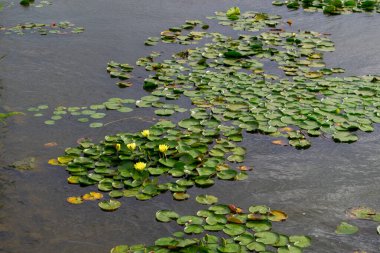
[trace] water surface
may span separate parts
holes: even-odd
[[[22,36],[0,34],[0,55],[7,55],[0,63],[0,103],[3,108],[18,111],[24,111],[31,106],[46,104],[53,108],[57,106],[87,106],[104,101],[111,97],[140,97],[147,93],[137,84],[143,79],[136,75],[136,84],[130,89],[119,89],[105,71],[106,63],[111,60],[133,64],[137,58],[149,54],[151,49],[144,46],[143,41],[149,36],[156,36],[163,30],[183,23],[184,19],[202,19],[218,10],[225,10],[234,4],[245,10],[262,11],[281,15],[286,19],[292,18],[294,29],[313,30],[332,34],[331,38],[336,44],[336,52],[326,54],[325,60],[329,67],[344,67],[347,71],[346,75],[380,74],[380,32],[380,15],[362,14],[327,17],[320,13],[306,13],[271,6],[270,1],[170,0],[109,1],[99,0],[72,1],[64,0],[44,8],[22,8],[15,4],[1,12],[0,25],[12,26],[22,22],[38,22],[47,23],[68,20],[87,29],[83,34],[62,36],[29,34]],[[23,252],[33,253],[70,252],[102,253],[119,244],[151,243],[159,237],[181,229],[174,224],[155,223],[154,214],[158,209],[173,209],[182,214],[191,214],[202,207],[192,199],[184,202],[173,202],[169,193],[145,202],[124,198],[122,207],[116,212],[111,213],[101,212],[93,202],[77,206],[70,205],[64,200],[69,196],[82,194],[93,189],[73,186],[66,183],[67,174],[64,169],[48,166],[46,161],[63,153],[64,147],[75,146],[77,138],[86,137],[100,141],[105,135],[125,131],[138,131],[151,125],[152,113],[137,109],[129,114],[112,113],[106,117],[106,121],[122,120],[99,129],[89,129],[86,124],[76,123],[75,119],[61,121],[55,126],[46,126],[41,119],[28,116],[12,118],[0,129],[0,168],[0,252],[18,253]],[[313,145],[310,149],[301,151],[288,147],[280,147],[272,145],[269,137],[261,135],[246,135],[243,145],[250,151],[245,162],[255,168],[246,182],[218,182],[215,186],[205,190],[193,188],[189,192],[193,197],[202,192],[218,196],[221,202],[238,204],[246,208],[252,204],[267,204],[273,208],[283,210],[290,215],[287,222],[275,225],[276,231],[292,234],[306,234],[312,237],[313,245],[304,252],[353,252],[358,249],[373,253],[380,252],[380,241],[375,232],[377,224],[369,221],[354,221],[361,231],[353,236],[338,236],[334,234],[335,227],[346,219],[344,211],[349,207],[362,205],[380,209],[380,172],[380,131],[376,126],[376,132],[368,134],[361,134],[359,142],[352,144],[337,144],[327,139],[313,139]],[[35,171],[18,172],[9,168],[9,164],[29,156],[37,157],[38,167]],[[153,49],[173,53],[176,46],[168,45]],[[46,148],[43,143],[58,142],[58,147]],[[137,73],[142,77],[145,73],[141,71]]]

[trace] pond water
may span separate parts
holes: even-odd
[[[53,108],[57,106],[87,106],[105,101],[112,97],[138,98],[146,94],[140,85],[144,72],[139,72],[133,87],[120,90],[105,71],[106,63],[111,60],[133,64],[137,58],[149,54],[151,49],[144,46],[143,42],[147,37],[158,35],[160,31],[183,23],[184,19],[202,19],[216,11],[225,10],[236,4],[243,11],[253,10],[282,15],[285,20],[291,18],[295,29],[312,30],[332,34],[331,38],[336,44],[336,52],[326,54],[325,60],[329,67],[345,67],[347,75],[380,74],[380,16],[375,14],[358,14],[327,17],[320,13],[306,13],[302,11],[289,11],[285,8],[271,6],[271,1],[169,0],[112,1],[96,0],[70,1],[52,1],[52,6],[41,8],[22,8],[15,3],[6,7],[0,15],[0,25],[11,26],[24,22],[50,23],[67,20],[86,29],[84,33],[63,36],[30,34],[20,35],[0,35],[0,56],[6,55],[0,62],[0,106],[8,110],[23,111],[32,106],[46,104]],[[201,207],[193,199],[183,202],[174,202],[168,193],[145,202],[127,199],[118,211],[110,213],[100,211],[93,202],[75,206],[66,203],[66,197],[85,193],[91,189],[68,185],[66,179],[68,175],[62,168],[53,167],[47,164],[48,159],[61,155],[66,147],[75,146],[78,138],[86,137],[98,141],[106,135],[124,131],[139,131],[152,124],[153,113],[149,110],[137,109],[125,115],[114,113],[106,116],[107,122],[113,122],[102,128],[93,129],[74,120],[62,120],[54,126],[43,125],[43,120],[27,115],[7,119],[7,125],[1,125],[0,141],[0,252],[19,253],[81,252],[92,253],[108,252],[114,245],[143,243],[150,244],[156,239],[179,229],[176,225],[156,223],[153,215],[160,209],[172,209],[181,214],[191,214]],[[222,203],[235,203],[246,208],[252,204],[266,204],[273,208],[285,211],[289,216],[287,222],[275,225],[277,231],[292,234],[304,234],[312,237],[312,246],[304,252],[352,252],[362,250],[371,253],[380,252],[380,241],[376,231],[377,223],[369,221],[351,221],[361,229],[357,234],[350,236],[338,236],[333,232],[340,221],[347,221],[345,210],[354,206],[368,206],[380,210],[380,130],[377,125],[375,131],[368,134],[361,133],[359,142],[351,144],[337,144],[328,139],[315,139],[311,148],[302,151],[289,147],[273,146],[267,136],[257,134],[245,136],[243,145],[249,150],[245,164],[255,167],[248,180],[240,182],[221,182],[208,189],[191,188],[189,192],[192,196],[202,193],[217,195]],[[37,157],[37,169],[30,171],[15,171],[8,165],[28,157]],[[168,45],[153,50],[173,52],[176,46]],[[58,146],[48,148],[43,144],[56,141]]]

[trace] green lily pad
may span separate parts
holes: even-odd
[[[177,219],[177,223],[180,225],[191,224],[201,225],[203,224],[203,220],[202,218],[197,216],[192,216],[188,215],[186,216],[182,216]]]
[[[236,236],[241,234],[245,232],[246,230],[244,226],[243,225],[235,224],[226,224],[224,230],[223,228],[223,232],[231,236]]]
[[[309,247],[311,244],[311,239],[309,237],[305,236],[294,235],[289,237],[289,241],[293,243],[295,247],[296,246],[302,248]]]
[[[357,141],[358,139],[359,138],[355,135],[349,132],[337,132],[333,134],[333,137],[334,141],[341,142],[351,143]]]
[[[220,246],[217,248],[219,252],[227,253],[231,253],[242,252],[240,251],[241,247],[239,244],[230,243],[223,246]]]
[[[173,197],[175,200],[179,200],[179,201],[188,199],[189,197],[190,199],[190,195],[186,193],[182,192],[175,192],[173,193]]]
[[[170,109],[159,109],[154,111],[156,115],[161,116],[169,116],[173,114],[174,114],[175,111]]]
[[[264,244],[260,242],[251,242],[253,243],[249,243],[246,247],[248,247],[246,248],[252,251],[259,252],[263,252],[267,249],[266,248],[265,244]]]
[[[353,234],[359,231],[358,227],[345,222],[341,222],[337,227],[335,231],[336,234],[347,235]]]
[[[212,195],[199,195],[196,197],[196,201],[201,204],[207,205],[211,205],[216,203],[218,202],[218,198]]]
[[[155,245],[157,246],[168,247],[174,247],[179,243],[175,238],[169,237],[165,237],[161,238],[155,241]]]
[[[176,212],[168,210],[160,210],[156,212],[156,219],[161,222],[170,222],[171,220],[175,220],[180,217],[179,216]]]
[[[224,170],[217,173],[217,175],[219,179],[228,180],[233,180],[237,175],[238,174],[237,171],[229,169],[230,170]]]
[[[191,225],[186,225],[184,229],[184,232],[188,234],[199,234],[203,232],[204,230],[203,226],[195,224],[189,224]]]
[[[229,207],[226,205],[212,205],[214,206],[210,206],[208,210],[209,210],[215,213],[216,214],[229,214],[231,212]]]
[[[93,122],[95,123],[91,123],[89,126],[92,128],[99,128],[103,126],[103,123],[97,122]]]
[[[347,215],[351,217],[351,218],[360,219],[372,219],[372,217],[376,215],[376,211],[374,209],[367,207],[354,207],[347,210]]]
[[[114,211],[118,209],[121,205],[121,203],[120,202],[116,200],[111,199],[107,201],[102,201],[98,203],[98,206],[104,211]]]
[[[266,245],[272,245],[274,244],[280,239],[278,234],[273,232],[264,231],[262,232],[258,232],[253,235],[256,237],[256,241],[259,242],[263,243]]]
[[[109,192],[109,196],[113,198],[119,198],[124,196],[123,192],[118,190],[111,190],[113,191]]]

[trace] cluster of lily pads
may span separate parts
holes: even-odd
[[[212,42],[200,47],[185,50],[174,55],[172,59],[159,62],[149,56],[138,60],[137,65],[155,73],[144,80],[144,89],[153,90],[152,95],[167,100],[178,99],[182,96],[189,97],[198,110],[203,113],[205,118],[212,116],[216,120],[225,124],[231,123],[236,129],[287,137],[290,145],[300,148],[310,147],[310,137],[329,135],[337,142],[355,142],[358,138],[353,132],[357,130],[368,132],[373,131],[373,123],[380,122],[379,106],[380,96],[378,85],[380,78],[376,76],[350,77],[342,77],[332,76],[345,72],[340,68],[327,68],[323,61],[324,53],[334,51],[334,44],[326,35],[311,31],[289,32],[271,27],[280,23],[279,16],[252,12],[242,13],[237,11],[232,15],[221,12],[210,18],[219,20],[220,24],[241,31],[259,31],[267,27],[265,31],[257,35],[241,34],[237,39],[218,33],[208,33],[204,37],[212,38]],[[268,72],[269,62],[274,63],[288,77],[284,78]],[[283,132],[284,128],[290,131]]]
[[[215,178],[222,180],[243,180],[247,178],[246,167],[239,169],[232,168],[225,160],[232,162],[243,162],[245,153],[245,149],[236,145],[231,139],[232,134],[225,138],[213,139],[219,136],[219,132],[211,131],[214,122],[205,120],[200,122],[206,128],[200,131],[192,123],[185,120],[179,125],[188,129],[176,129],[176,125],[169,121],[163,121],[140,133],[122,133],[112,136],[106,136],[103,142],[96,144],[84,140],[79,147],[66,149],[65,155],[49,161],[51,164],[65,166],[70,175],[68,182],[72,184],[89,185],[96,185],[100,191],[109,192],[110,197],[114,198],[123,197],[134,197],[140,200],[146,200],[169,190],[173,194],[173,198],[177,200],[184,200],[191,196],[186,192],[191,186],[208,187],[215,183]],[[206,127],[211,126],[209,131]],[[174,177],[174,181],[169,179]]]
[[[283,23],[280,16],[253,12],[240,13],[240,9],[235,7],[225,12],[218,12],[210,18],[222,25],[241,32],[236,38],[219,33],[202,31],[190,31],[200,25],[203,29],[210,28],[201,21],[189,21],[178,27],[169,28],[158,37],[151,37],[144,43],[149,47],[158,43],[195,44],[207,39],[204,45],[178,52],[169,59],[158,61],[158,52],[137,60],[136,65],[154,73],[144,80],[144,89],[151,91],[151,95],[130,102],[141,108],[150,107],[156,108],[155,113],[160,116],[168,116],[188,110],[168,102],[185,97],[190,99],[195,108],[190,109],[190,117],[182,120],[176,124],[165,120],[139,133],[122,133],[107,137],[98,144],[83,140],[79,147],[66,149],[65,154],[49,163],[64,166],[70,174],[68,183],[84,185],[96,185],[100,191],[109,193],[110,199],[99,203],[100,208],[107,211],[117,210],[121,205],[120,197],[134,197],[139,200],[147,200],[169,190],[175,200],[184,200],[190,197],[188,190],[191,186],[208,187],[215,183],[216,178],[223,180],[244,180],[247,176],[247,167],[232,168],[233,164],[244,161],[245,149],[235,143],[243,140],[243,132],[258,133],[287,138],[290,145],[299,148],[309,148],[311,137],[327,135],[339,142],[354,142],[359,138],[353,133],[358,130],[368,132],[373,131],[373,123],[380,123],[380,90],[378,86],[380,78],[376,76],[350,77],[337,77],[345,70],[334,67],[329,69],[323,61],[324,53],[334,51],[334,44],[325,34],[309,31],[286,31],[282,28],[275,28]],[[180,216],[173,211],[163,210],[157,212],[156,218],[160,221],[176,220],[178,224],[185,225],[184,232],[188,234],[200,234],[206,231],[222,231],[232,238],[224,239],[211,234],[199,239],[185,239],[183,233],[176,233],[171,237],[158,239],[154,246],[148,247],[141,245],[130,246],[123,245],[115,247],[112,252],[258,252],[302,252],[302,248],[309,246],[310,240],[304,236],[285,236],[271,231],[271,221],[284,220],[286,215],[280,211],[272,211],[266,207],[251,207],[248,213],[223,205],[213,205],[207,210],[200,210],[196,216]],[[129,79],[133,66],[110,61],[107,68],[111,76],[123,80]],[[218,200],[209,194],[195,198],[201,204],[215,204]],[[104,103],[102,109],[118,109]],[[75,113],[83,108],[66,110]],[[71,200],[84,200],[82,196]]]
[[[322,0],[318,1],[310,0],[276,0],[271,3],[276,6],[281,6],[285,5],[290,9],[298,9],[301,7],[306,11],[311,12],[315,12],[321,10],[326,14],[330,15],[334,15],[350,13],[357,12],[380,12],[380,0]]]
[[[287,216],[284,212],[277,210],[271,210],[266,206],[251,206],[247,213],[235,205],[215,204],[206,209],[199,210],[195,215],[187,215],[181,216],[176,212],[169,210],[159,210],[156,214],[156,219],[161,222],[169,222],[174,221],[179,225],[184,227],[182,231],[175,232],[169,237],[164,237],[157,239],[153,246],[137,245],[130,246],[126,245],[120,245],[113,248],[110,253],[145,252],[186,252],[190,253],[203,252],[223,252],[227,253],[246,252],[267,252],[290,253],[298,253],[303,251],[303,248],[310,246],[310,237],[299,235],[293,235],[289,236],[272,231],[272,222],[277,222],[286,220]],[[197,235],[190,237],[186,235]]]
[[[82,123],[86,123],[90,122],[89,127],[95,128],[102,127],[105,123],[98,121],[105,117],[107,111],[115,111],[123,113],[128,113],[134,110],[130,106],[126,106],[126,104],[135,104],[136,101],[133,99],[111,98],[106,101],[100,104],[94,104],[90,106],[73,106],[69,107],[61,106],[55,108],[50,119],[45,120],[44,124],[50,125],[54,125],[58,121],[62,119],[66,116],[71,117],[77,117],[77,121]],[[34,117],[43,117],[46,113],[49,106],[44,104],[33,107],[28,108],[28,111],[32,113]],[[141,98],[144,99],[149,99],[147,98]]]
[[[209,28],[209,25],[200,20],[188,20],[180,26],[172,27],[167,30],[161,32],[160,37],[150,37],[145,41],[145,45],[150,46],[154,46],[160,41],[164,43],[177,43],[183,45],[195,44],[207,34],[203,31],[190,31],[197,27],[201,27],[201,29],[205,30]]]
[[[83,27],[79,27],[72,23],[68,21],[60,21],[62,22],[48,24],[40,23],[27,23],[19,24],[13,27],[1,27],[0,30],[5,32],[5,34],[15,34],[22,35],[26,33],[27,32],[34,33],[38,33],[41,35],[56,34],[60,34],[60,35],[64,34],[73,33],[80,33],[84,32],[84,28]]]
[[[126,63],[125,64],[114,62],[116,61],[109,61],[107,65],[107,71],[110,75],[111,78],[118,78],[120,81],[116,84],[121,88],[123,88],[132,86],[132,83],[123,81],[130,78],[130,76],[128,73],[132,71],[134,67]]]
[[[151,96],[146,96],[135,102],[136,107],[157,107],[156,114],[160,116],[169,116],[177,112],[183,112],[187,110],[167,101],[185,96],[189,98],[204,118],[212,117],[223,125],[236,128],[236,131],[258,132],[288,139],[288,143],[297,148],[308,148],[311,144],[310,137],[327,135],[339,142],[353,142],[357,140],[356,130],[368,132],[373,131],[373,123],[380,122],[379,106],[380,98],[378,86],[380,78],[376,76],[352,77],[337,77],[345,71],[339,67],[328,68],[323,60],[324,53],[334,51],[334,44],[326,35],[312,31],[288,32],[275,26],[282,23],[280,16],[251,12],[241,13],[237,8],[227,13],[217,12],[215,16],[208,18],[218,20],[219,24],[230,27],[235,30],[246,32],[260,32],[256,34],[241,34],[235,38],[218,33],[202,32],[204,38],[208,38],[213,41],[202,46],[178,52],[171,59],[156,61],[159,54],[155,53],[139,59],[135,64],[155,73],[144,80],[144,89],[152,91]],[[107,70],[111,76],[121,79],[129,78],[129,74],[134,68],[130,65],[110,61]],[[188,21],[187,32],[195,27],[190,24],[201,24],[203,21]],[[179,38],[168,40],[160,39],[167,43],[177,43]],[[177,29],[169,28],[171,32],[185,29],[183,25]],[[118,82],[122,87],[131,86],[126,82]],[[102,123],[95,122],[93,126],[102,126]],[[45,122],[49,124],[54,123],[52,119]]]
[[[380,222],[380,213],[373,209],[368,207],[354,207],[347,210],[346,213],[348,217],[348,218],[352,219],[369,220],[377,222]],[[349,223],[342,221],[337,227],[335,233],[340,234],[346,235],[353,234],[359,231],[358,227]],[[380,225],[378,226],[377,227],[377,233],[380,234]]]

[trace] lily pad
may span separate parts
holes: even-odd
[[[176,212],[168,210],[161,210],[156,212],[156,219],[161,222],[170,222],[171,220],[175,220],[180,217],[179,216]]]
[[[207,205],[211,205],[216,203],[218,202],[218,198],[212,195],[199,195],[196,197],[196,201],[201,204]]]
[[[336,234],[347,235],[353,234],[359,231],[358,227],[350,224],[346,222],[341,222],[338,226],[335,231]]]
[[[120,202],[116,200],[111,199],[107,201],[102,201],[98,203],[98,206],[104,211],[114,211],[118,209],[121,205],[121,203]]]

